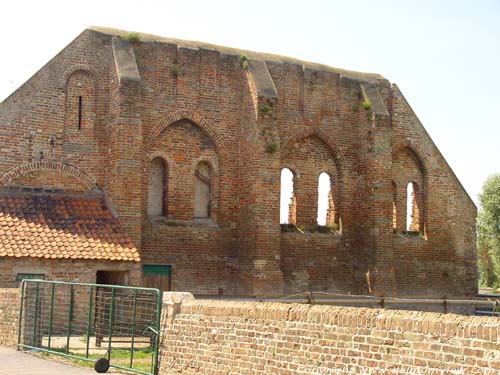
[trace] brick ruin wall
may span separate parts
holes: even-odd
[[[500,368],[500,324],[497,318],[464,316],[449,314],[312,305],[194,300],[172,305],[164,303],[161,323],[160,374],[206,375],[229,374],[399,374],[423,373],[439,375],[446,374],[497,374]],[[0,289],[0,345],[15,346],[17,339],[17,325],[19,302],[19,293],[16,288]]]
[[[375,79],[380,101],[390,114],[384,114],[374,101],[372,110],[364,110],[361,104],[372,86],[333,70],[287,60],[270,59],[263,65],[275,87],[277,97],[262,96],[258,71],[251,62],[248,70],[243,69],[238,55],[205,48],[187,48],[174,43],[128,42],[88,29],[0,106],[0,174],[29,163],[58,161],[84,174],[52,172],[48,169],[19,173],[1,181],[5,184],[84,190],[96,184],[103,189],[140,252],[144,264],[167,264],[172,266],[172,288],[202,294],[277,294],[311,290],[347,293],[376,293],[390,295],[472,295],[476,289],[474,206],[397,87],[382,78]],[[311,233],[279,233],[280,169],[287,167],[296,173],[297,225],[315,224],[318,175],[327,171],[333,182],[340,231],[333,234]],[[148,185],[150,162],[159,157],[166,163],[165,214],[159,217],[148,216]],[[196,167],[200,161],[211,164],[211,200],[208,220],[194,220]],[[404,233],[406,184],[412,180],[420,185],[419,235]],[[119,70],[122,49],[135,58],[130,66],[137,65],[137,77]],[[398,210],[396,227],[393,231],[393,196]],[[82,96],[82,119],[75,111]],[[414,173],[401,174],[400,162]],[[266,152],[269,145],[276,145],[276,152]],[[394,195],[392,181],[397,185]]]
[[[268,303],[206,301],[186,301],[179,307],[165,307],[163,312],[160,375],[176,374],[191,375],[202,373],[206,375],[239,374],[430,374],[497,374],[500,369],[500,324],[497,318],[463,316],[451,314],[327,306]]]

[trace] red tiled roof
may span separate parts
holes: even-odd
[[[122,226],[106,205],[103,196],[95,196],[59,194],[14,193],[10,192],[0,192],[0,256],[19,257],[32,257],[54,259],[88,259],[134,261],[140,261],[139,252]]]

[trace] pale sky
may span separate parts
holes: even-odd
[[[0,64],[0,101],[5,98],[68,44],[89,25],[104,26],[182,39],[203,41],[226,46],[285,55],[346,69],[379,73],[399,86],[438,147],[472,198],[477,202],[477,196],[487,175],[500,172],[500,158],[497,153],[500,149],[500,0],[431,0],[281,1],[236,1],[145,0],[25,1],[3,1],[0,16],[0,33],[3,37]]]

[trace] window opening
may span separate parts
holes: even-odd
[[[318,181],[318,199],[317,224],[322,226],[334,224],[335,220],[334,210],[333,193],[331,183],[331,177],[326,173],[324,172],[319,175]]]
[[[294,174],[291,170],[287,168],[283,168],[281,171],[280,188],[280,224],[296,224],[296,199],[294,190],[295,188],[294,184],[295,182]]]
[[[396,204],[397,198],[397,187],[395,182],[393,180],[392,183],[392,222],[393,230],[396,230],[397,228],[397,202]]]
[[[420,209],[419,194],[419,190],[417,184],[413,182],[409,182],[407,186],[407,197],[406,230],[413,232],[419,232],[420,228]]]
[[[79,96],[78,99],[78,130],[81,130],[82,126],[82,96]]]

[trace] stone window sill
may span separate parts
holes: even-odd
[[[403,239],[409,240],[422,241],[426,241],[427,239],[424,235],[424,234],[418,231],[394,231],[394,236],[396,236]]]
[[[308,235],[325,235],[337,237],[341,237],[341,232],[337,229],[333,228],[329,228],[326,226],[319,226],[308,228],[302,228],[292,224],[281,224],[281,233],[284,234]]]
[[[183,227],[201,227],[216,228],[220,228],[212,219],[208,218],[195,218],[191,220],[182,220],[170,219],[166,217],[162,216],[150,216],[148,219],[151,224],[155,226],[160,226]]]

